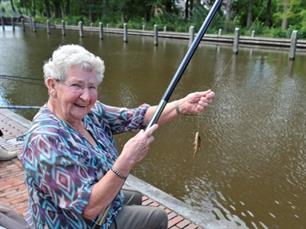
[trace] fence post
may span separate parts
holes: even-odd
[[[123,34],[123,40],[126,44],[128,41],[128,32],[127,23],[124,23],[123,26],[123,31],[124,29]]]
[[[235,28],[234,40],[233,45],[233,53],[237,55],[239,50],[239,44],[240,30],[239,28]]]
[[[142,25],[142,29],[144,32],[145,28],[145,24]]]
[[[251,35],[252,38],[256,37],[255,36],[255,30],[252,30]]]
[[[295,60],[296,53],[296,49],[298,36],[298,31],[296,30],[294,30],[291,35],[291,45],[289,53],[289,59],[291,60]]]
[[[194,26],[190,26],[189,29],[189,42],[188,46],[190,46],[192,43],[194,39]]]
[[[104,36],[103,29],[103,23],[101,22],[99,22],[99,36],[100,40],[103,40],[103,34]]]
[[[4,20],[3,16],[1,16],[1,21],[2,29],[4,32],[5,29]]]
[[[164,32],[168,31],[167,30],[167,26],[164,26],[163,29]]]
[[[218,31],[218,36],[221,36],[222,34],[222,29],[220,27]]]
[[[78,25],[79,23],[79,36],[83,38],[84,36],[83,28],[83,24],[82,21],[79,21]]]
[[[11,17],[12,31],[15,31],[15,24],[14,17]]]
[[[50,21],[51,20],[47,19],[47,34],[50,35],[51,34],[50,27]]]
[[[37,32],[36,24],[35,17],[34,19],[30,18],[32,19],[32,23],[33,29],[32,27],[33,32]]]
[[[30,27],[32,31],[33,28],[33,20],[31,16],[29,22],[30,20]]]
[[[21,22],[24,33],[25,31],[25,23],[24,18],[21,18]]]
[[[62,36],[65,36],[66,35],[66,31],[65,22],[64,20],[60,21],[62,22]]]
[[[155,24],[154,27],[154,45],[157,46],[158,46],[158,25]]]

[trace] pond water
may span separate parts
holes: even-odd
[[[306,228],[306,222],[306,156],[305,152],[306,138],[306,56],[299,54],[294,62],[288,61],[288,52],[242,48],[238,55],[234,56],[230,47],[201,43],[171,99],[179,98],[190,92],[211,88],[216,92],[216,98],[207,111],[199,116],[185,116],[160,128],[157,132],[148,157],[134,170],[133,174],[201,211],[205,212],[207,228],[235,228],[239,227],[260,228]],[[5,31],[0,30],[0,105],[10,104],[19,105],[43,105],[47,99],[47,92],[42,81],[42,65],[51,55],[52,51],[61,44],[74,43],[80,44],[104,59],[106,67],[105,79],[99,89],[99,99],[110,105],[133,107],[143,103],[157,104],[186,52],[188,41],[180,40],[160,39],[157,48],[153,44],[153,37],[130,36],[127,44],[123,43],[121,36],[105,34],[104,41],[99,41],[97,33],[87,32],[84,38],[80,39],[77,31],[68,31],[67,36],[63,38],[59,31],[53,31],[49,37],[43,29],[34,34],[28,30],[24,33],[18,27],[14,33],[8,26]],[[199,131],[202,140],[201,149],[193,156],[194,134]],[[117,143],[120,150],[132,134],[117,136]],[[36,112],[32,110],[15,110],[30,120]]]

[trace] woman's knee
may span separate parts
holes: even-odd
[[[153,221],[157,223],[156,228],[161,229],[167,229],[168,227],[168,217],[165,211],[159,208],[155,208],[153,212],[154,218],[154,220]]]
[[[142,193],[138,191],[134,190],[123,189],[122,192],[123,190],[124,200],[124,204],[127,205],[141,205],[142,201]]]

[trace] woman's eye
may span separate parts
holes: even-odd
[[[96,86],[90,86],[89,89],[95,90],[96,88]]]
[[[74,88],[79,88],[77,89],[81,88],[81,85],[79,84],[71,84],[70,86]]]

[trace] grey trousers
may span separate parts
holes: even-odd
[[[142,200],[142,195],[139,191],[129,190],[123,189],[124,199],[124,205],[117,216],[115,218],[113,223],[109,229],[167,229],[168,225],[168,218],[166,213],[162,209],[155,207],[141,206]]]
[[[15,210],[8,206],[0,204],[0,229],[2,228],[11,229],[30,229],[30,227],[25,221],[22,216],[19,215]]]

